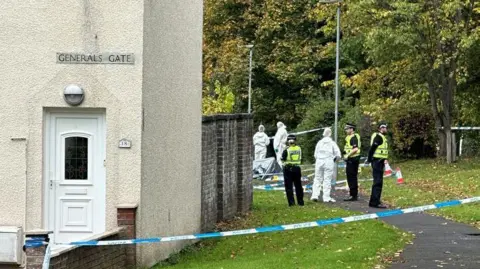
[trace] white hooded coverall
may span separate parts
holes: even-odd
[[[270,140],[268,136],[265,134],[263,125],[259,125],[259,130],[253,137],[253,143],[255,147],[255,160],[264,159],[265,159],[267,151],[266,147],[270,144]]]
[[[279,164],[282,165],[281,159],[282,157],[283,151],[285,150],[288,133],[287,132],[286,127],[282,122],[278,122],[277,124],[277,128],[278,128],[274,138],[273,145],[274,149],[276,153],[276,159]]]
[[[316,161],[315,166],[315,174],[313,187],[313,191],[311,199],[318,199],[323,185],[323,202],[329,202],[333,199],[330,197],[331,187],[335,162],[334,161],[334,157],[341,158],[341,153],[339,148],[336,143],[332,140],[330,136],[326,136],[317,143],[315,150],[314,156]]]

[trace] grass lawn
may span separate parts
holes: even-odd
[[[461,199],[476,196],[480,196],[480,159],[463,159],[454,164],[446,164],[445,162],[437,160],[418,160],[401,163],[391,167],[395,169],[398,165],[401,169],[405,184],[401,185],[395,184],[395,178],[388,179],[384,178],[384,187],[382,200],[391,205],[404,208],[405,207],[428,204],[435,202],[456,199]],[[480,229],[480,203],[470,204],[429,211],[429,213],[443,216],[447,218],[474,225]],[[367,182],[361,184],[366,193],[370,194],[371,182]],[[366,174],[371,169],[364,169],[362,177],[371,176]]]
[[[307,268],[375,268],[381,268],[413,237],[409,234],[376,220],[369,220],[331,226],[301,229],[290,231],[268,233],[253,235],[204,240],[172,257],[161,265],[154,268]],[[241,229],[280,224],[286,224],[310,221],[321,219],[354,215],[358,213],[327,207],[319,203],[308,202],[304,207],[288,207],[283,192],[275,192],[255,191],[254,198],[254,209],[246,218],[223,224],[218,227],[223,230]]]

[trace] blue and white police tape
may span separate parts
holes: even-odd
[[[283,175],[283,172],[279,172],[275,173],[270,173],[260,174],[256,174],[252,177],[256,178],[260,178],[264,176],[272,176],[279,175]]]
[[[284,182],[284,181],[283,177],[279,177],[275,179],[271,179],[271,178],[264,181],[267,182]],[[301,181],[309,181],[308,176],[302,176]],[[313,173],[312,175],[314,175]]]
[[[266,176],[278,175],[282,175],[284,173],[282,172],[277,172],[279,173],[274,173],[258,174],[254,175],[257,177]],[[339,162],[337,165],[338,168],[346,168],[346,164],[343,162]],[[361,163],[360,165],[359,163],[359,167],[370,167],[370,164]],[[308,168],[310,169],[303,169],[302,172],[314,171],[316,169],[312,168]],[[304,167],[312,167],[312,165],[304,165],[306,166],[301,166]]]
[[[339,163],[337,165],[338,168],[346,168],[346,164],[343,162]],[[371,166],[368,164],[363,163],[359,164],[359,167],[367,167]]]
[[[42,269],[49,269],[50,262],[51,256],[51,244],[49,244],[46,249],[46,250],[43,263],[42,265]]]
[[[313,132],[319,131],[324,129],[328,127],[320,127],[322,128],[318,128],[302,131],[291,133],[290,134],[296,135],[300,135]],[[268,138],[273,139],[274,139],[274,136]]]
[[[253,188],[257,190],[268,191],[284,191],[285,194],[285,188],[283,187],[268,187],[260,186],[256,186]],[[312,185],[307,185],[303,187],[304,191],[304,193],[312,193]],[[335,187],[335,190],[346,190],[346,187]],[[293,189],[295,189],[294,187]]]
[[[50,262],[51,256],[51,244],[48,243],[43,241],[45,237],[31,237],[26,240],[24,247],[27,248],[35,248],[47,245],[43,262],[42,267],[42,269],[49,269]]]
[[[382,218],[411,213],[419,212],[470,203],[479,202],[480,196],[459,200],[454,200],[404,209],[398,209],[383,211],[375,213],[339,218],[334,218],[323,220],[318,220],[309,222],[281,225],[261,227],[249,229],[220,232],[215,232],[198,234],[140,239],[118,240],[92,241],[83,241],[73,242],[66,244],[59,244],[62,245],[87,246],[123,245],[158,243],[185,240],[195,240],[240,235],[257,234],[261,233],[285,231],[290,230],[325,226],[365,220]],[[48,269],[50,261],[51,253],[49,244],[46,251],[42,269]],[[33,242],[29,245],[26,244],[26,247],[38,247],[44,245],[46,242]]]
[[[255,186],[252,188],[259,190],[285,190],[284,186],[283,188],[283,183],[279,184],[266,185],[262,186]],[[304,190],[307,189],[311,189],[312,187],[312,185],[310,184],[306,184],[308,185],[303,186]]]
[[[176,241],[185,240],[193,240],[210,238],[225,237],[239,235],[255,234],[271,232],[291,230],[304,228],[317,227],[358,221],[372,219],[384,218],[398,215],[424,211],[428,210],[454,206],[470,203],[479,202],[480,200],[480,196],[459,200],[455,200],[440,202],[434,204],[426,205],[404,209],[396,209],[383,211],[375,213],[353,216],[340,218],[336,218],[291,224],[262,227],[240,230],[221,232],[216,232],[197,234],[176,236],[123,240],[93,241],[82,241],[69,243],[64,245],[88,246],[109,245],[125,245],[138,244],[155,243]]]
[[[49,244],[46,242],[44,242],[44,238],[42,237],[31,237],[25,240],[25,247],[28,248],[32,248],[39,247]]]
[[[265,176],[274,176],[283,175],[283,172],[278,172],[276,173],[270,173],[260,174],[256,174],[252,177],[256,178],[259,178]],[[307,172],[316,170],[313,168],[309,169],[305,169],[301,171],[303,172]]]
[[[254,189],[261,190],[284,190],[283,185],[284,187],[284,184],[282,180],[280,183],[272,184],[261,185],[253,186]],[[358,182],[374,181],[373,180],[373,178],[370,178],[366,179],[359,179]],[[335,185],[343,184],[347,182],[347,180],[341,180],[335,182]],[[385,178],[390,177],[394,175],[393,173],[392,175],[387,175],[383,177]],[[309,184],[305,186],[309,186],[306,188],[311,188],[311,184]],[[307,180],[303,180],[301,181],[305,181]]]
[[[284,184],[282,181],[281,183],[271,184],[262,185],[258,186],[257,184],[257,186],[253,186],[254,189],[263,190],[268,190],[272,188],[279,187],[285,186],[284,185]]]
[[[370,178],[366,179],[358,179],[358,183],[359,182],[373,181],[373,178]],[[347,180],[339,180],[341,181],[336,181],[337,186],[338,184],[342,184],[347,182]],[[393,173],[389,175],[384,175],[384,178],[391,177],[395,175],[395,173]]]

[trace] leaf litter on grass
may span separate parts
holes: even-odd
[[[396,165],[401,167],[405,180],[405,184],[401,185],[397,185],[394,181],[385,180],[383,195],[385,202],[395,207],[406,207],[423,205],[448,200],[470,198],[468,197],[480,196],[480,180],[478,176],[480,173],[480,159],[476,158],[459,160],[456,164],[447,164],[444,162],[436,160],[421,160],[409,161]],[[473,204],[469,204],[446,208],[427,212],[430,214],[444,217],[448,219],[462,222],[473,225],[480,228],[480,206]],[[368,193],[370,184],[361,183],[362,191]]]
[[[411,237],[395,228],[375,220],[370,220],[361,222],[338,225],[260,234],[205,240],[202,248],[180,255],[174,268],[286,268],[314,268],[322,260],[322,268],[338,268],[337,260],[341,261],[343,265],[355,268],[371,268],[377,264],[384,262],[383,257],[394,257],[394,253],[410,241]],[[358,213],[328,207],[308,201],[304,207],[288,208],[283,194],[272,192],[260,192],[255,192],[254,211],[243,219],[239,219],[229,222],[223,222],[217,230],[230,230],[257,227],[261,224],[265,226],[280,224],[288,224],[342,216],[350,216]],[[265,212],[263,204],[268,206],[269,210]],[[341,248],[342,252],[334,252]]]

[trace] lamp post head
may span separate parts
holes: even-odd
[[[250,45],[245,45],[245,47],[250,49],[254,47],[254,45],[252,44],[248,44]]]

